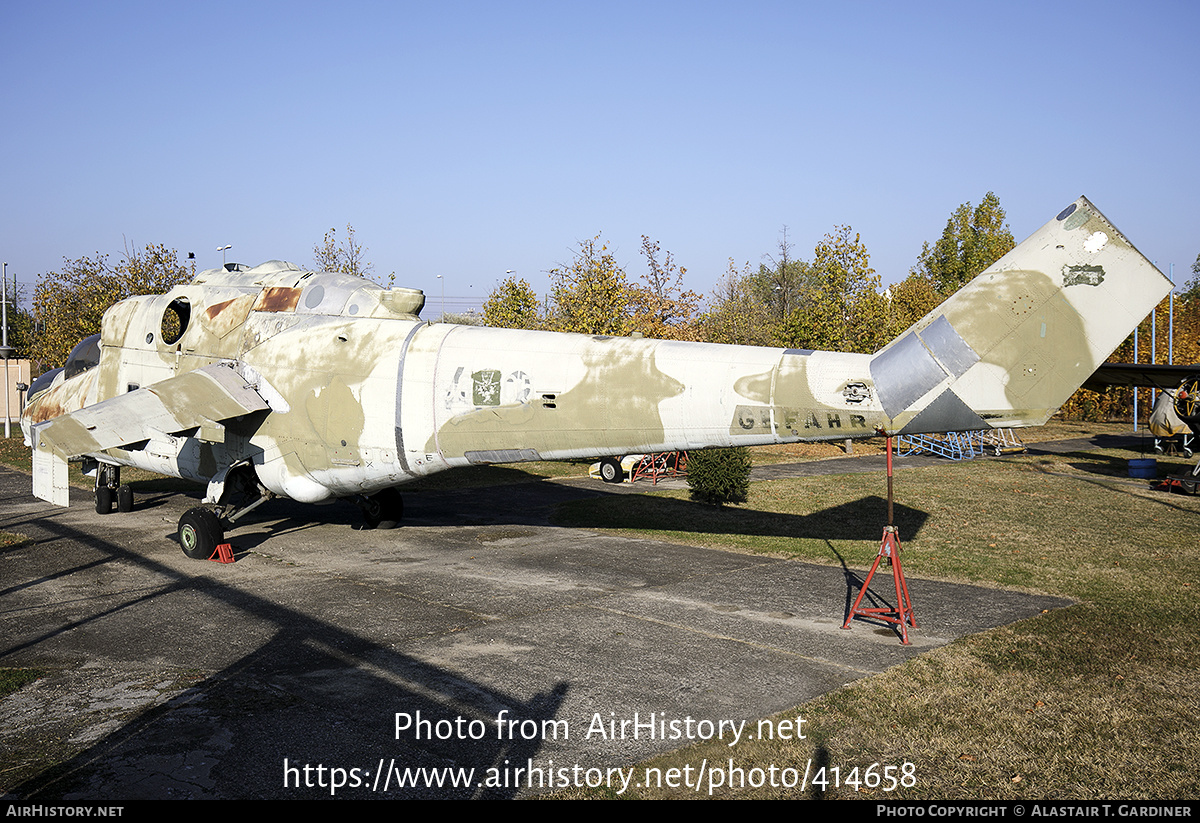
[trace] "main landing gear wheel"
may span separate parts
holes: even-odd
[[[613,458],[606,458],[601,460],[599,472],[602,480],[608,483],[618,483],[622,481],[622,470],[619,462]]]
[[[134,497],[131,487],[127,484],[123,484],[118,487],[116,496],[117,500],[117,507],[119,512],[127,513],[133,510],[134,504]]]
[[[96,469],[95,496],[95,509],[98,514],[105,515],[111,513],[119,484],[120,486],[120,467],[101,463]]]
[[[369,527],[373,529],[393,529],[397,527],[403,515],[403,497],[396,488],[388,488],[367,497],[362,506],[363,513]]]
[[[178,540],[183,551],[188,558],[205,560],[211,557],[217,546],[223,539],[223,531],[220,520],[212,510],[202,507],[196,507],[185,512],[180,519],[178,527]]]

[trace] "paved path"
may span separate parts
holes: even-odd
[[[886,473],[886,456],[882,454],[864,454],[796,462],[788,462],[756,466],[752,468],[750,479],[754,481],[839,474],[868,473]],[[1148,442],[1145,436],[1132,434],[1104,435],[1044,442],[1032,444],[1026,449],[1029,454],[1066,453],[1101,448],[1119,448],[1136,450]],[[648,481],[640,481],[636,484],[614,484],[608,488],[615,493],[640,493],[652,488],[675,489],[687,489],[687,484],[685,479],[664,479],[653,485]],[[894,469],[898,471],[906,469],[943,465],[949,462],[944,458],[928,455],[898,456],[894,457]],[[562,482],[580,487],[595,487],[600,482],[589,478],[573,478]],[[981,459],[998,459],[989,457]]]

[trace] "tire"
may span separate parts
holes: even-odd
[[[134,498],[132,490],[128,484],[123,484],[117,488],[117,507],[119,512],[127,513],[133,510],[134,504]]]
[[[96,488],[95,495],[95,509],[98,515],[106,515],[111,513],[113,505],[113,489],[105,485],[101,485]]]
[[[403,497],[396,488],[388,488],[368,497],[363,509],[364,515],[369,527],[373,529],[387,530],[396,528],[403,515]]]
[[[602,480],[607,483],[620,483],[623,479],[622,475],[623,473],[619,462],[613,458],[606,458],[601,461],[599,472]]]
[[[180,519],[178,529],[178,537],[180,545],[185,555],[193,559],[207,560],[214,554],[217,545],[223,540],[223,530],[217,517],[211,510],[201,507],[197,507],[187,511]]]

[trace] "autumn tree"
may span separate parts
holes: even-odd
[[[1200,297],[1200,254],[1198,254],[1196,261],[1192,264],[1191,269],[1193,276],[1183,287],[1180,296],[1182,297],[1195,298]]]
[[[589,334],[621,336],[626,333],[629,322],[630,291],[626,274],[607,247],[598,236],[581,242],[572,262],[550,270],[552,314],[546,321],[556,330]]]
[[[345,237],[339,244],[335,228],[330,228],[325,234],[322,242],[314,246],[313,251],[315,268],[319,271],[335,272],[364,277],[368,277],[373,270],[373,265],[367,261],[365,256],[367,249],[358,242],[352,225],[347,224]]]
[[[700,295],[684,289],[683,284],[686,268],[676,266],[669,251],[663,254],[659,244],[643,234],[641,252],[647,262],[647,269],[640,283],[629,287],[630,327],[649,337],[664,339],[690,339],[694,338],[693,317],[700,301]]]
[[[781,231],[776,253],[765,255],[766,261],[753,271],[748,263],[739,271],[731,258],[726,275],[717,285],[701,323],[706,339],[713,342],[766,346],[774,345],[785,336],[782,329],[809,291],[812,274],[810,264],[794,256],[785,225]]]
[[[878,291],[882,281],[870,264],[869,254],[859,235],[845,224],[826,235],[815,249],[808,286],[801,305],[794,309],[779,331],[779,342],[791,347],[846,352],[874,352],[888,340],[887,301]]]
[[[65,259],[60,271],[40,274],[34,296],[34,315],[38,326],[29,349],[29,357],[43,369],[64,364],[71,349],[83,338],[99,332],[102,315],[111,305],[130,296],[161,293],[190,280],[194,272],[179,262],[177,250],[151,244],[142,249],[126,249],[123,258],[115,265],[109,264],[107,255],[98,254],[73,260]]]
[[[1110,355],[1107,361],[1117,363],[1169,363],[1184,364],[1200,362],[1200,292],[1187,291],[1174,297],[1174,338],[1166,332],[1171,323],[1171,301],[1164,298],[1138,326],[1136,352],[1133,333]],[[1149,414],[1152,391],[1148,388],[1133,389],[1128,387],[1111,386],[1099,392],[1082,388],[1078,389],[1061,408],[1060,414],[1069,419],[1128,421],[1132,419],[1134,392],[1139,392],[1139,415]]]
[[[974,209],[969,201],[957,207],[948,220],[942,235],[933,245],[924,244],[913,272],[929,278],[942,296],[948,296],[979,274],[1015,246],[1013,235],[1005,222],[1005,213],[997,196],[989,191]]]
[[[778,322],[774,318],[772,309],[758,298],[753,273],[748,262],[739,270],[734,260],[730,258],[726,274],[718,283],[709,301],[709,309],[701,316],[699,323],[704,339],[710,342],[740,345],[752,345],[767,346],[774,343],[773,329]]]
[[[889,287],[887,291],[889,337],[896,337],[939,305],[944,300],[931,279],[913,271],[906,279]]]
[[[769,264],[760,264],[756,273],[750,277],[747,287],[753,298],[765,307],[777,325],[786,321],[800,304],[809,286],[812,274],[809,264],[793,255],[792,246],[787,237],[788,228],[785,224],[781,230],[776,253],[764,255]]]
[[[523,278],[510,276],[492,291],[483,307],[484,325],[503,328],[536,329],[541,327],[541,321],[538,315],[538,299],[530,284]]]
[[[382,279],[374,277],[374,265],[367,260],[366,253],[368,249],[357,240],[355,229],[348,222],[345,236],[339,243],[335,228],[330,228],[325,234],[322,241],[313,248],[315,270],[341,273],[375,280],[380,283]],[[386,285],[389,289],[395,283],[395,271],[388,275]]]

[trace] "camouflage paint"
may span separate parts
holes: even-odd
[[[470,396],[473,409],[454,415],[452,404],[442,410],[451,414],[426,443],[426,452],[436,452],[452,463],[473,451],[533,449],[544,457],[609,454],[624,448],[655,445],[664,441],[664,427],[658,404],[683,392],[684,385],[663,372],[657,365],[656,351],[659,341],[503,330],[460,328],[447,340],[458,356],[471,358],[464,372],[455,369],[453,386],[469,378],[470,388],[462,388],[458,397]],[[506,380],[511,385],[542,387],[535,400],[525,391],[525,400],[500,405],[501,387]],[[517,358],[494,346],[506,337],[541,355],[536,358]]]

